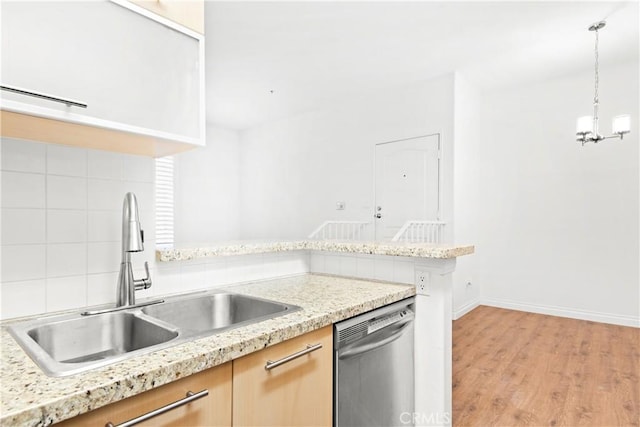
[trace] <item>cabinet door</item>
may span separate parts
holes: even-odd
[[[182,406],[176,408],[136,425],[143,426],[231,426],[232,364],[229,362],[160,387],[62,422],[58,425],[62,427],[103,426],[110,421],[115,425],[134,418],[181,399],[190,391],[195,393],[207,389],[209,395]]]
[[[203,37],[192,31],[183,32],[129,9],[130,3],[119,0],[83,2],[54,1],[36,2],[2,2],[2,84],[88,104],[86,108],[70,107],[65,104],[2,91],[2,108],[9,111],[104,128],[112,128],[201,145],[204,131],[203,72]]]
[[[332,326],[327,327],[281,343],[233,361],[233,426],[330,426],[332,422],[332,385],[333,381],[332,356]],[[277,361],[307,348],[307,346],[321,344],[321,348],[268,370],[264,367],[268,361]]]

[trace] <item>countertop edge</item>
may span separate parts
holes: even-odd
[[[475,253],[475,247],[471,245],[411,243],[393,242],[389,241],[379,242],[345,241],[317,240],[297,240],[295,241],[265,242],[233,242],[210,245],[176,248],[162,248],[156,250],[156,259],[161,262],[184,261],[221,256],[233,256],[304,250],[393,256],[423,258],[448,259]]]

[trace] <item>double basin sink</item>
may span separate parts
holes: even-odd
[[[211,291],[168,299],[159,303],[142,307],[134,307],[120,311],[89,315],[74,314],[27,321],[8,326],[9,331],[20,345],[47,375],[54,376],[72,375],[133,357],[193,340],[297,311],[301,307],[233,293]]]

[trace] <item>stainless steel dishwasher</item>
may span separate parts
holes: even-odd
[[[415,298],[409,298],[336,324],[334,328],[334,427],[412,426],[414,411],[414,320]]]

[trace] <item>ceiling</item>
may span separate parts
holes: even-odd
[[[639,59],[639,11],[637,0],[633,2],[553,1],[520,2],[448,1],[273,2],[211,1],[206,2],[206,85],[208,122],[230,129],[246,129],[291,115],[327,106],[347,96],[379,88],[405,85],[455,71],[461,72],[481,89],[507,87],[535,80],[565,75],[593,67],[594,36],[586,28],[593,22],[606,18],[608,24],[600,33],[600,64]]]

